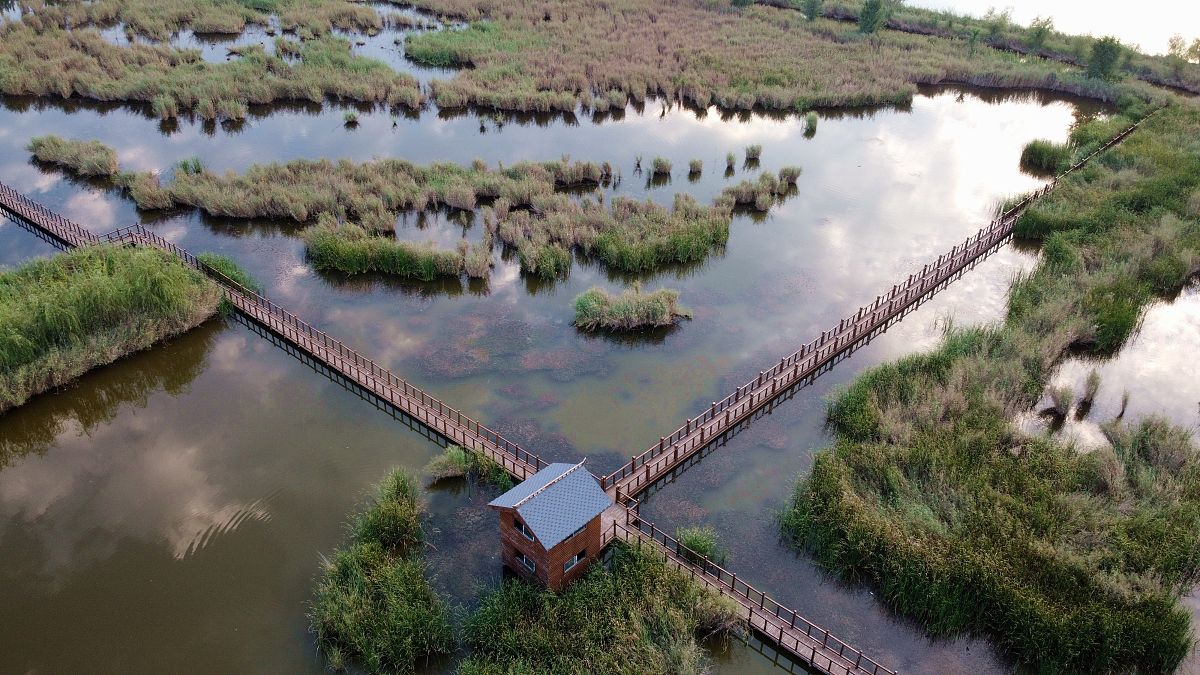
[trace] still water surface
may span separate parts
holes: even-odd
[[[165,128],[139,108],[5,99],[0,110],[0,179],[98,232],[139,220],[193,251],[214,250],[233,256],[257,277],[276,301],[554,461],[586,457],[595,472],[611,470],[705,405],[986,223],[998,199],[1039,185],[1016,169],[1021,146],[1032,138],[1064,139],[1073,120],[1098,111],[1080,102],[1034,96],[929,89],[907,109],[830,113],[810,139],[796,117],[731,116],[650,105],[612,117],[499,117],[428,112],[414,119],[364,111],[358,129],[345,129],[337,107],[278,107],[235,127],[186,122]],[[0,626],[0,670],[160,672],[164,670],[302,672],[321,669],[306,628],[305,605],[321,555],[343,541],[345,517],[389,466],[418,470],[439,448],[235,322],[217,321],[167,344],[90,374],[65,391],[44,396],[0,418]],[[695,317],[674,329],[624,341],[583,335],[571,328],[571,298],[594,284],[617,290],[626,282],[578,260],[568,279],[548,284],[527,280],[501,255],[488,283],[410,283],[374,277],[349,279],[312,272],[293,224],[205,218],[191,211],[139,214],[122,194],[29,163],[24,145],[44,133],[100,140],[116,148],[125,168],[167,171],[179,159],[196,154],[210,170],[243,169],[253,163],[305,157],[506,163],[569,156],[615,164],[623,178],[611,191],[668,202],[678,190],[709,200],[731,181],[758,175],[746,166],[725,177],[723,155],[754,142],[764,146],[761,170],[802,165],[798,193],[765,217],[736,216],[727,248],[700,264],[638,278],[645,288],[676,287]],[[965,324],[999,319],[1009,280],[1035,258],[1010,245],[902,323],[647,501],[646,514],[666,528],[694,522],[716,525],[740,574],[892,666],[908,672],[999,672],[1011,668],[981,640],[929,641],[919,628],[888,613],[867,590],[839,585],[777,541],[771,518],[825,439],[822,398],[867,366],[936,344],[946,317]],[[431,491],[435,547],[430,556],[441,587],[466,606],[501,575],[485,491]],[[437,213],[402,217],[397,236],[448,242],[480,230],[468,215]],[[634,170],[636,155],[705,160],[704,176],[653,186]],[[0,265],[53,253],[29,233],[0,223]],[[742,645],[717,656],[721,671],[769,670],[770,662]]]

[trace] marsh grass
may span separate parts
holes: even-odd
[[[464,266],[464,256],[459,252],[440,249],[431,243],[414,243],[372,233],[353,223],[338,223],[332,217],[323,216],[318,224],[305,229],[302,235],[306,245],[308,259],[317,270],[336,271],[348,274],[381,273],[427,281],[443,276],[459,276]]]
[[[759,144],[753,144],[745,147],[745,160],[748,162],[758,162],[761,158],[763,147]]]
[[[728,557],[727,551],[719,545],[716,530],[710,525],[703,526],[687,526],[676,528],[675,539],[687,549],[679,553],[691,562],[701,564],[705,558],[719,565],[725,565]]]
[[[870,369],[830,402],[829,423],[836,439],[833,447],[817,454],[811,474],[801,479],[781,520],[783,533],[841,575],[873,583],[887,604],[916,619],[934,635],[985,633],[1004,651],[1031,669],[1052,672],[1172,672],[1191,648],[1190,615],[1177,600],[1200,579],[1200,455],[1186,434],[1163,422],[1109,425],[1113,449],[1084,452],[1052,437],[1023,435],[1010,423],[1015,414],[1031,409],[1045,389],[1051,370],[1069,349],[1109,354],[1129,336],[1143,307],[1157,295],[1175,291],[1200,269],[1200,223],[1183,217],[1187,197],[1200,183],[1200,110],[1181,104],[1155,116],[1117,147],[1065,180],[1018,221],[1017,232],[1045,242],[1039,266],[1013,283],[1004,324],[951,330],[938,349]],[[1125,126],[1127,118],[1083,124],[1080,134],[1097,133],[1092,124]]]
[[[506,491],[514,486],[513,478],[496,462],[478,452],[456,445],[450,445],[444,449],[443,453],[434,458],[426,465],[424,472],[431,485],[452,478],[471,478]]]
[[[96,30],[48,28],[40,31],[20,22],[0,25],[0,91],[8,94],[71,97],[108,101],[132,101],[149,103],[156,117],[171,119],[190,111],[205,119],[244,119],[248,104],[262,104],[285,100],[323,102],[328,98],[418,108],[423,100],[416,80],[409,75],[396,73],[383,63],[351,54],[349,41],[329,35],[301,43],[278,37],[274,57],[258,46],[247,47],[234,59],[221,63],[204,63],[198,51],[143,44],[121,47],[110,44]]]
[[[620,296],[614,296],[602,289],[595,287],[575,297],[574,306],[575,314],[574,325],[583,330],[592,331],[601,329],[623,331],[672,325],[680,318],[689,318],[691,314],[678,306],[678,291],[670,289],[659,289],[649,293],[643,293],[637,287],[624,291]]]
[[[703,168],[703,161],[698,159],[694,159],[689,161],[689,175],[695,176],[699,176],[702,172]]]
[[[667,159],[660,157],[655,157],[652,162],[652,173],[656,176],[664,175],[669,176],[672,170],[672,163]]]
[[[1070,144],[1061,144],[1039,139],[1031,141],[1024,146],[1020,159],[1020,164],[1022,168],[1036,175],[1054,176],[1063,172],[1071,165],[1074,151]]]
[[[97,141],[83,141],[64,139],[54,135],[47,135],[33,138],[27,148],[37,160],[62,167],[80,176],[103,177],[114,177],[119,169],[116,152]]]
[[[33,395],[61,386],[93,368],[108,363],[190,329],[214,315],[220,295],[217,285],[163,252],[147,248],[93,246],[56,255],[50,259],[31,262],[10,271],[0,272],[0,412],[22,404]]]
[[[431,655],[448,653],[455,644],[449,609],[430,585],[423,557],[424,537],[421,524],[423,513],[416,482],[399,468],[394,470],[381,482],[368,506],[351,522],[351,543],[324,561],[309,614],[310,625],[319,646],[332,666],[344,665],[347,660],[363,665],[371,672],[413,672],[419,660]]]
[[[472,654],[462,663],[459,672],[465,675],[512,673],[605,673],[623,675],[650,673],[699,674],[707,671],[708,661],[698,638],[738,633],[746,629],[735,604],[692,583],[686,574],[668,568],[655,551],[616,542],[609,570],[594,564],[583,577],[558,594],[518,581],[506,581],[501,587],[485,596],[478,611],[467,620],[464,633]]]
[[[819,119],[818,114],[814,111],[810,111],[806,113],[804,118],[805,122],[804,135],[809,138],[814,137],[817,129]]]
[[[245,288],[261,294],[264,287],[254,277],[231,258],[227,256],[210,252],[202,252],[196,256],[199,261]]]

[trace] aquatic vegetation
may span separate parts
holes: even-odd
[[[197,271],[187,267],[173,257],[156,249],[99,245],[62,253],[46,260],[37,260],[0,274],[0,412],[23,403],[33,395],[58,387],[91,370],[195,327],[215,314],[220,296],[219,288]]]
[[[692,582],[685,573],[668,568],[656,551],[616,542],[610,567],[595,565],[580,579],[558,594],[512,579],[484,597],[479,609],[466,620],[465,640],[472,653],[460,666],[459,673],[474,675],[521,672],[558,673],[590,672],[634,675],[648,672],[698,674],[706,671],[707,660],[698,638],[744,631],[745,623],[734,604]]]
[[[358,114],[354,111],[345,111],[343,114],[344,125],[348,127],[353,127],[358,125]]]
[[[689,175],[697,176],[701,174],[703,169],[703,161],[698,159],[694,159],[689,161]]]
[[[785,166],[780,169],[778,173],[778,180],[780,184],[792,185],[796,184],[798,179],[802,172],[801,167],[791,166]]]
[[[309,261],[319,270],[337,271],[349,274],[376,272],[429,281],[439,276],[459,276],[464,266],[464,256],[459,252],[440,249],[431,243],[414,243],[372,233],[353,223],[338,223],[331,216],[323,215],[317,224],[303,231]]]
[[[680,552],[683,557],[694,563],[701,563],[706,558],[720,565],[725,565],[728,555],[726,551],[719,545],[716,530],[710,525],[703,526],[688,526],[676,528],[675,540],[688,549]]]
[[[655,175],[664,175],[669,176],[672,169],[672,163],[667,159],[660,157],[655,157],[652,162],[652,173]]]
[[[814,111],[810,111],[805,114],[805,128],[804,132],[805,136],[810,137],[814,136],[816,132],[819,118],[817,113]]]
[[[939,635],[982,632],[1021,662],[1044,671],[1173,671],[1191,648],[1190,613],[1177,602],[1199,579],[1200,454],[1185,432],[1158,421],[1108,425],[1113,447],[1084,452],[1053,437],[1023,435],[1009,420],[1037,404],[1055,364],[1069,348],[1108,354],[1128,338],[1142,309],[1157,295],[1175,291],[1200,270],[1200,224],[1186,214],[1188,196],[1200,189],[1200,110],[1182,103],[1154,116],[1119,146],[1063,181],[1017,221],[1018,234],[1043,240],[1044,254],[1036,269],[1013,282],[1004,324],[950,331],[938,349],[871,369],[830,402],[829,417],[836,444],[817,454],[811,474],[800,480],[780,522],[785,534],[838,574],[876,584],[884,601]],[[1086,123],[1072,137],[1102,135],[1131,122],[1121,117]],[[1064,392],[1057,406],[1063,411],[1070,405]]]
[[[54,135],[34,137],[29,144],[28,149],[37,160],[63,167],[76,174],[83,176],[110,177],[116,174],[119,167],[116,153],[110,148],[97,141],[81,141],[64,139]]]
[[[753,144],[745,147],[745,158],[747,162],[753,162],[761,159],[762,147],[760,144]]]
[[[461,478],[472,477],[480,481],[494,486],[502,490],[507,490],[514,486],[513,479],[498,463],[478,452],[456,445],[450,445],[444,449],[443,453],[434,458],[426,465],[424,472],[431,484],[451,478]]]
[[[728,152],[726,155],[726,165],[727,169],[731,170],[735,167],[736,161],[736,155],[732,152]]]
[[[423,558],[424,536],[421,523],[423,515],[416,482],[400,469],[393,469],[381,483],[369,505],[353,520],[349,547],[335,551],[323,564],[310,612],[311,629],[316,635],[317,643],[333,667],[342,668],[347,659],[365,666],[370,672],[412,672],[420,658],[449,652],[455,643],[448,607],[431,587]]]
[[[1020,163],[1023,168],[1036,174],[1053,176],[1063,172],[1071,165],[1075,150],[1068,144],[1061,144],[1039,139],[1031,141],[1024,147],[1020,159]]]
[[[215,270],[225,277],[235,282],[244,288],[260,293],[263,289],[262,285],[248,272],[232,259],[227,256],[209,252],[204,252],[196,255],[197,259],[203,264]]]
[[[203,63],[198,51],[143,44],[121,47],[108,43],[95,29],[33,29],[24,22],[0,25],[0,92],[19,95],[77,97],[107,101],[138,101],[150,104],[156,116],[168,120],[191,110],[204,119],[242,119],[246,114],[246,105],[288,100],[324,102],[327,97],[416,108],[423,100],[416,80],[407,74],[398,74],[381,62],[353,55],[348,40],[327,36],[300,43],[278,38],[274,57],[257,46],[248,47],[229,62]]]
[[[670,289],[659,289],[649,293],[642,293],[639,288],[628,289],[618,296],[612,295],[602,289],[594,287],[576,297],[574,304],[575,316],[573,324],[584,330],[630,330],[671,325],[681,318],[690,317],[689,313],[678,306],[678,291]]]

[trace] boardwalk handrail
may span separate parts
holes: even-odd
[[[841,665],[845,671],[856,669],[873,674],[893,674],[897,672],[877,662],[859,650],[748,583],[709,558],[691,549],[640,516],[632,508],[625,511],[625,523],[613,521],[608,541],[619,537],[618,528],[640,540],[646,538],[662,547],[677,566],[687,567],[693,579],[700,581],[706,586],[745,600],[742,604],[748,611],[752,620],[756,617],[777,634],[763,631],[781,646],[828,672],[835,669],[821,667],[815,646],[807,655],[794,650],[784,642],[784,633],[795,631],[803,634],[846,661]]]
[[[1038,190],[1025,196],[984,227],[922,269],[857,311],[777,363],[721,400],[712,402],[708,408],[638,455],[602,479],[601,486],[608,490],[622,481],[636,480],[639,486],[651,484],[656,476],[631,478],[652,463],[657,467],[673,466],[675,461],[653,462],[666,453],[688,455],[699,443],[705,443],[706,425],[724,413],[726,423],[736,419],[787,389],[787,385],[808,375],[846,349],[856,344],[895,314],[937,290],[942,284],[980,257],[988,253],[1011,237],[1017,217],[1031,204],[1053,190],[1060,179],[1079,169],[1092,159],[1121,141],[1162,108],[1158,108],[1119,133]],[[699,429],[700,439],[691,438],[682,448],[678,444],[694,434]],[[709,441],[720,434],[707,435]],[[763,391],[764,384],[771,385],[769,390]]]

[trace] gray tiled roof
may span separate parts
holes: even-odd
[[[548,466],[491,502],[489,506],[515,509],[546,550],[551,549],[614,503],[601,488],[595,478],[579,464],[554,463]]]

